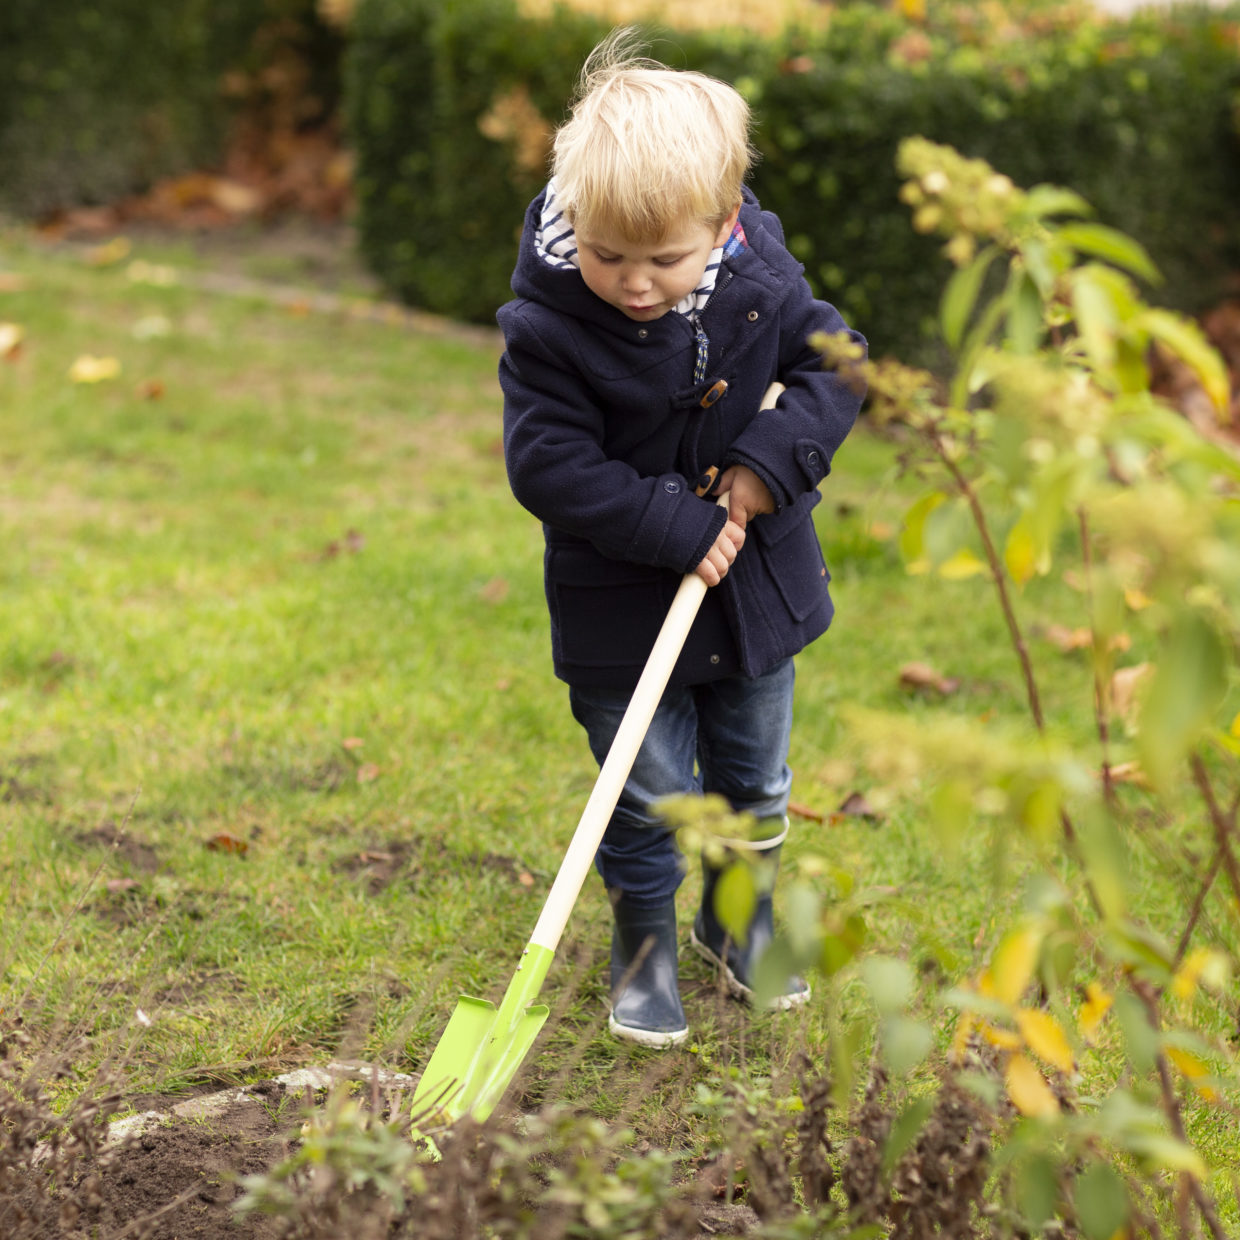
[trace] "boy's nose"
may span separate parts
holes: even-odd
[[[622,277],[622,287],[627,291],[638,292],[643,291],[651,287],[651,282],[649,277],[640,271],[635,270],[624,273]]]

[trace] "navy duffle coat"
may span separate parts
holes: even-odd
[[[797,262],[784,246],[780,222],[746,190],[739,218],[748,246],[725,260],[700,321],[710,341],[706,379],[694,383],[695,333],[687,317],[675,312],[641,324],[592,294],[576,269],[553,269],[534,247],[545,191],[528,208],[512,287],[516,297],[497,312],[507,346],[500,363],[506,464],[514,497],[544,523],[545,579],[555,673],[569,684],[621,688],[635,685],[681,577],[698,565],[722,529],[727,514],[710,499],[697,497],[694,486],[709,467],[749,466],[768,485],[777,510],[750,521],[744,546],[721,584],[709,591],[673,673],[673,683],[696,684],[738,673],[757,677],[825,632],[833,615],[828,573],[811,515],[834,454],[856,420],[863,394],[823,365],[810,336],[849,330],[834,307],[813,297]],[[764,393],[775,379],[787,387],[774,409],[758,412]]]

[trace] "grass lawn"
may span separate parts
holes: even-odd
[[[123,1053],[133,1095],[250,1079],[345,1054],[417,1072],[462,991],[496,999],[508,981],[596,774],[550,665],[538,525],[508,494],[500,450],[499,338],[273,305],[255,297],[204,294],[129,260],[94,268],[74,254],[42,252],[16,233],[0,237],[0,320],[21,325],[24,342],[0,367],[0,860],[7,898],[0,916],[1,1007],[67,1045],[83,1080],[106,1056]],[[896,445],[861,427],[840,452],[818,513],[838,608],[834,629],[799,660],[794,801],[827,819],[798,818],[788,853],[830,897],[846,881],[883,894],[867,916],[869,945],[931,973],[976,973],[1018,904],[1030,859],[1018,844],[971,836],[951,855],[929,826],[932,781],[883,786],[849,717],[852,706],[899,712],[931,729],[958,716],[1014,727],[1026,718],[1022,682],[995,604],[983,585],[907,575],[895,542],[915,482],[895,478]],[[782,1065],[796,1046],[821,1059],[830,1023],[869,1016],[867,990],[848,972],[797,1015],[754,1018],[718,996],[705,966],[687,958],[681,967],[694,1037],[688,1050],[657,1057],[612,1042],[604,1030],[608,918],[599,882],[585,888],[545,992],[554,1010],[524,1083],[525,1099],[568,1096],[670,1143],[694,1141],[693,1088],[733,1064]],[[1170,821],[1132,856],[1149,919],[1174,940],[1192,893]],[[1035,640],[1052,729],[1072,746],[1093,735],[1088,665]],[[1032,623],[1077,623],[1075,594],[1050,578],[1021,598]],[[903,688],[899,669],[917,660],[960,682],[945,698]],[[1210,1154],[1234,1162],[1234,1120],[1193,1111]],[[118,360],[119,376],[75,384],[69,370],[82,354]],[[831,814],[854,791],[882,810],[879,819]],[[1203,933],[1235,947],[1219,898]],[[693,868],[680,894],[686,923],[701,885]],[[1088,1072],[1109,1073],[1105,1042]]]

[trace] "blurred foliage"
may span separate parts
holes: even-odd
[[[1240,5],[1212,13],[1189,5],[1171,15],[1142,15],[1124,23],[1086,17],[1083,4],[907,4],[826,6],[830,21],[790,26],[766,38],[724,24],[654,37],[650,53],[672,66],[699,69],[737,84],[754,107],[761,158],[752,182],[764,205],[777,212],[812,284],[883,352],[942,359],[929,340],[944,267],[927,238],[910,233],[897,201],[896,147],[901,137],[920,134],[997,163],[1023,184],[1049,180],[1078,187],[1105,221],[1143,242],[1166,277],[1162,300],[1189,309],[1215,298],[1222,274],[1240,263],[1240,167],[1235,116],[1240,80]],[[349,127],[357,152],[361,238],[368,260],[391,288],[417,305],[484,322],[507,297],[523,209],[544,180],[549,135],[564,116],[580,63],[612,22],[584,2],[543,21],[514,0],[362,0],[355,15],[347,68]]]
[[[303,68],[303,96],[318,100],[319,115],[330,115],[338,105],[342,36],[321,18],[313,0],[187,0],[176,5],[152,5],[136,0],[76,0],[68,5],[9,0],[0,8],[0,168],[0,209],[33,216],[68,206],[109,202],[147,187],[160,177],[209,164],[218,159],[236,113],[284,95],[292,62]]]

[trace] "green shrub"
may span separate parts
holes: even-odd
[[[839,11],[825,35],[789,32],[772,44],[739,32],[682,33],[654,43],[652,53],[673,66],[697,68],[736,83],[754,104],[761,158],[752,182],[764,204],[777,211],[815,289],[838,305],[880,351],[924,352],[945,268],[933,241],[911,234],[896,192],[895,152],[901,138],[918,133],[990,161],[1017,181],[1069,183],[1097,206],[1101,218],[1142,241],[1168,279],[1160,299],[1186,309],[1215,294],[1221,272],[1240,261],[1240,179],[1234,109],[1240,77],[1236,30],[1240,7],[1114,24],[1050,25],[1039,38],[972,44],[955,8],[956,28],[914,27],[889,11],[856,5]],[[607,24],[563,11],[552,24],[521,17],[513,0],[463,0],[448,7],[431,0],[361,0],[346,67],[349,126],[358,158],[359,223],[364,252],[377,273],[403,298],[441,313],[486,322],[506,298],[523,209],[543,180],[543,170],[515,153],[536,147],[537,112],[544,127],[560,122],[579,65]],[[508,135],[486,137],[487,117],[508,107]]]
[[[5,0],[0,15],[0,209],[28,217],[66,206],[110,201],[146,187],[159,177],[212,163],[219,155],[235,106],[224,90],[225,74],[254,71],[276,37],[301,37],[318,70],[316,85],[334,103],[332,84],[339,58],[339,43],[316,17],[314,0],[184,0],[177,4],[152,4],[144,0],[79,0],[62,4],[36,0]]]

